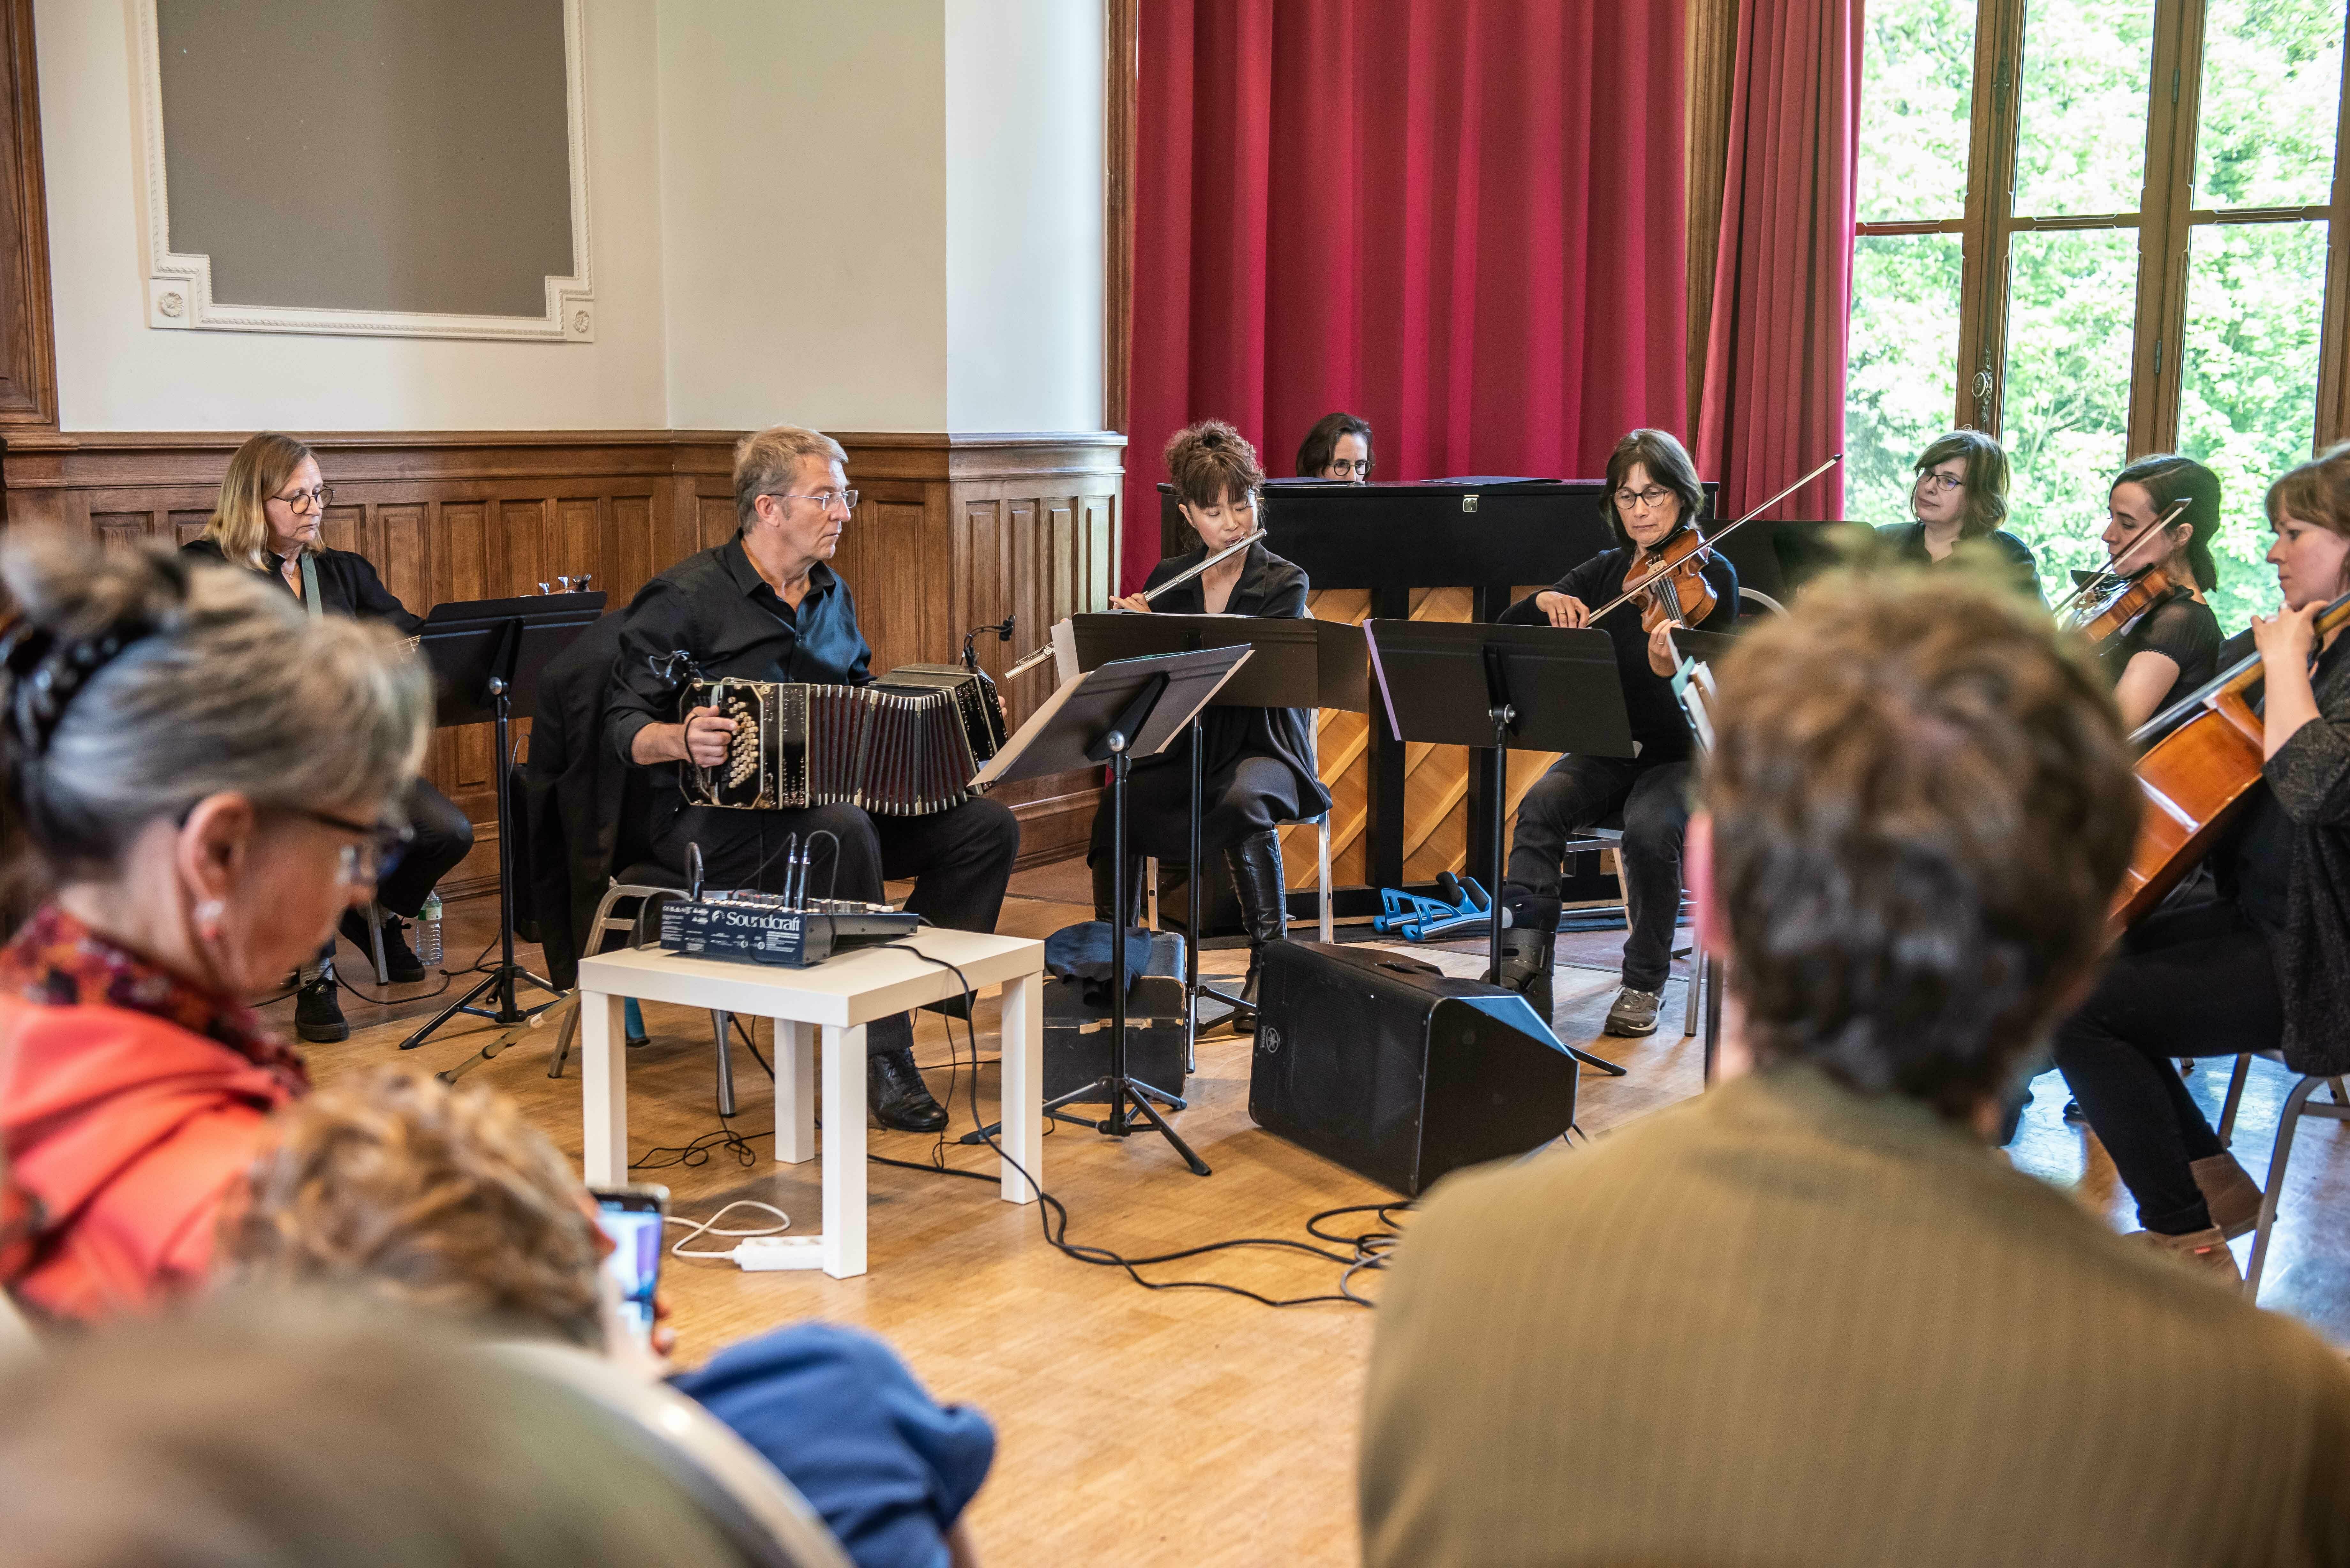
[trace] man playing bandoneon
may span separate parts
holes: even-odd
[[[664,665],[676,651],[690,653],[703,675],[772,682],[868,685],[870,656],[848,588],[827,565],[852,515],[858,493],[847,486],[843,449],[827,435],[780,425],[744,439],[733,466],[738,534],[646,582],[628,609],[606,722],[607,740],[626,763],[656,768],[648,838],[656,860],[675,871],[686,867],[688,845],[699,845],[708,886],[782,890],[786,838],[829,832],[838,842],[819,841],[807,886],[816,895],[879,901],[884,877],[915,877],[906,907],[939,927],[992,932],[1018,849],[1019,827],[1009,807],[979,796],[931,815],[877,817],[846,804],[797,810],[746,810],[687,805],[673,763],[722,764],[736,723],[704,707],[679,717],[680,691]],[[882,1126],[905,1131],[938,1132],[948,1120],[913,1065],[910,1015],[899,1014],[868,1026],[870,1105]]]

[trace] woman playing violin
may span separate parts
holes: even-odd
[[[2098,642],[2098,654],[2115,683],[2115,698],[2126,730],[2135,730],[2175,699],[2201,687],[2215,674],[2221,638],[2218,621],[2203,597],[2218,581],[2209,543],[2219,524],[2220,488],[2217,475],[2193,460],[2166,454],[2137,459],[2119,472],[2110,490],[2108,524],[2102,536],[2110,556],[2107,570],[2117,579],[2159,575],[2167,582],[2155,603]]]
[[[1637,756],[1627,759],[1564,755],[1529,791],[1521,805],[1503,894],[1507,914],[1500,982],[1526,994],[1547,1021],[1550,1010],[1552,961],[1565,840],[1620,806],[1624,826],[1619,861],[1630,929],[1624,954],[1621,990],[1606,1020],[1607,1033],[1630,1035],[1652,1033],[1669,967],[1680,897],[1680,849],[1688,815],[1690,734],[1669,680],[1677,665],[1669,617],[1644,628],[1641,600],[1635,600],[1596,618],[1613,640]],[[1574,628],[1593,624],[1593,614],[1640,582],[1704,510],[1704,493],[1687,452],[1669,431],[1643,429],[1623,436],[1607,461],[1605,504],[1619,545],[1581,564],[1548,589],[1510,607],[1502,622]],[[1715,603],[1697,624],[1703,630],[1726,630],[1736,618],[1739,593],[1735,570],[1720,552],[1705,552],[1698,569]]]
[[[2216,902],[2158,909],[2129,930],[2096,990],[2056,1033],[2054,1059],[2135,1199],[2146,1238],[2232,1278],[2237,1269],[2225,1241],[2253,1228],[2262,1193],[2220,1142],[2171,1065],[2172,1057],[2230,1054],[2281,1047],[2293,1071],[2337,1075],[2350,1069],[2350,642],[2339,623],[2321,629],[2319,613],[2350,592],[2350,442],[2284,474],[2265,498],[2275,538],[2269,552],[2285,603],[2277,616],[2251,622],[2264,679],[2262,776],[2211,857],[2220,896]]]
[[[1243,997],[1254,1002],[1263,945],[1285,936],[1286,888],[1277,826],[1319,816],[1331,802],[1314,768],[1313,712],[1291,709],[1213,708],[1202,718],[1202,856],[1224,855],[1252,951]],[[1233,427],[1211,419],[1177,432],[1165,451],[1181,515],[1200,539],[1200,549],[1160,560],[1148,578],[1145,593],[1244,538],[1259,527],[1258,493],[1265,479],[1253,448]],[[1258,542],[1152,600],[1138,593],[1114,601],[1129,611],[1299,618],[1308,616],[1306,574]],[[1189,851],[1190,755],[1188,733],[1156,757],[1136,761],[1128,782],[1128,890],[1139,891],[1139,857],[1181,859]],[[1089,855],[1097,919],[1111,919],[1113,867],[1109,813],[1106,804],[1097,815]],[[1243,1006],[1230,1021],[1238,1033],[1254,1031],[1253,1008]]]

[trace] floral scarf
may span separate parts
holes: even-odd
[[[109,1005],[154,1016],[222,1044],[273,1074],[293,1096],[306,1095],[310,1084],[300,1054],[270,1033],[248,1006],[198,988],[94,931],[54,904],[44,905],[0,951],[0,992],[44,1005]]]

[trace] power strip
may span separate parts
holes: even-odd
[[[822,1236],[816,1235],[746,1237],[733,1249],[733,1257],[745,1272],[803,1269],[821,1269],[824,1260]]]

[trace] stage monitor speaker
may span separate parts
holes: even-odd
[[[1521,995],[1489,983],[1447,977],[1432,965],[1378,948],[1278,941],[1263,949],[1259,1025],[1253,1059],[1249,1110],[1257,1125],[1398,1192],[1415,1196],[1443,1175],[1463,1166],[1524,1154],[1564,1134],[1575,1118],[1579,1068]]]

